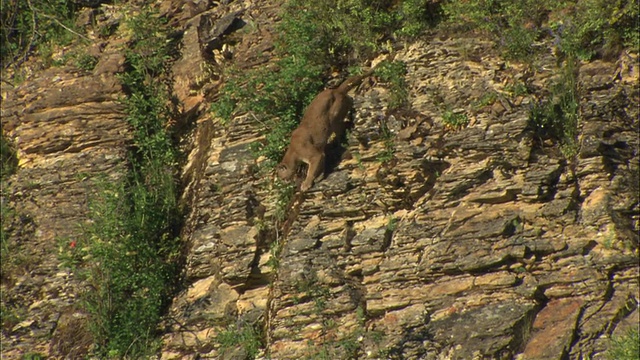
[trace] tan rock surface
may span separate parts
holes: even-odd
[[[527,123],[533,96],[502,98],[479,110],[471,104],[486,92],[506,93],[504,86],[522,71],[493,54],[491,43],[478,39],[446,39],[431,34],[399,51],[395,59],[406,61],[413,115],[390,114],[384,106],[384,83],[355,94],[355,124],[347,150],[356,156],[342,161],[307,193],[295,195],[284,224],[275,221],[275,200],[269,189],[270,179],[257,174],[249,145],[260,138],[259,124],[249,114],[242,115],[225,125],[205,111],[215,98],[220,66],[233,64],[246,69],[269,61],[278,4],[238,1],[202,9],[188,1],[174,0],[162,4],[174,27],[184,32],[182,57],[174,64],[175,93],[184,110],[177,124],[192,126],[184,147],[187,153],[181,176],[184,187],[181,201],[189,210],[181,236],[186,250],[185,289],[174,299],[163,339],[162,359],[239,358],[244,354],[223,352],[215,336],[230,327],[254,326],[263,331],[264,353],[275,359],[324,358],[341,359],[602,359],[610,334],[638,322],[638,83],[628,79],[637,72],[637,62],[591,62],[580,66],[580,150],[574,161],[567,161],[555,146],[539,145]],[[73,237],[85,217],[88,188],[78,174],[117,176],[129,134],[117,100],[121,90],[111,71],[118,70],[118,56],[105,53],[101,74],[78,74],[57,67],[41,73],[12,90],[3,89],[2,128],[17,144],[21,168],[10,180],[10,202],[27,220],[17,241],[38,243],[23,274],[3,284],[15,303],[32,307],[30,319],[2,335],[3,358],[16,358],[27,346],[48,353],[49,338],[58,318],[74,318],[66,307],[73,303],[74,283],[67,273],[57,277],[56,238]],[[457,130],[445,129],[436,97],[472,118],[470,126]],[[556,60],[549,56],[528,84],[537,92],[549,85]],[[384,148],[381,121],[394,131],[394,158],[385,164],[376,160]],[[232,19],[251,21],[253,30],[237,31]],[[223,54],[224,37],[233,37],[235,46]],[[282,251],[270,252],[275,243]]]

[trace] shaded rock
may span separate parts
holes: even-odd
[[[450,314],[445,318],[433,321],[428,325],[434,340],[446,345],[452,349],[446,352],[451,359],[469,359],[478,356],[488,356],[495,359],[511,359],[522,347],[527,341],[529,330],[536,311],[536,304],[524,302],[506,302],[487,305],[479,308],[463,309],[452,309]]]
[[[580,299],[561,299],[552,301],[543,308],[536,316],[533,326],[533,331],[522,356],[527,359],[561,359],[567,356],[572,342],[574,338],[573,332],[579,319],[584,301]]]

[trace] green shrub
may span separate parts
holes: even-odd
[[[66,261],[72,265],[82,266],[77,273],[89,283],[88,291],[83,295],[85,308],[91,316],[90,327],[96,342],[96,355],[103,357],[138,358],[147,356],[157,348],[157,328],[163,313],[176,289],[180,267],[179,240],[177,236],[180,225],[175,178],[176,168],[176,154],[170,135],[165,128],[171,116],[169,92],[164,79],[173,44],[166,42],[166,28],[163,22],[149,11],[145,10],[127,22],[133,36],[126,54],[126,72],[120,77],[128,95],[124,100],[128,120],[133,130],[133,143],[128,156],[128,171],[119,179],[101,179],[98,183],[98,192],[91,198],[89,216],[92,221],[84,230],[85,235],[67,251]]]
[[[550,139],[560,144],[560,148],[565,157],[569,159],[576,155],[578,148],[577,142],[579,114],[579,100],[575,69],[575,61],[567,61],[558,78],[551,86],[549,99],[541,101],[532,106],[530,114],[529,125],[540,139]]]
[[[637,51],[639,44],[639,38],[637,27],[638,5],[637,1],[619,0],[612,1],[604,0],[588,0],[584,1],[570,0],[559,1],[551,0],[478,0],[460,1],[450,0],[443,3],[443,11],[448,26],[463,31],[480,31],[488,34],[496,40],[506,57],[522,60],[530,59],[535,53],[535,42],[545,36],[553,38],[561,53],[566,56],[588,59],[599,53],[616,50],[619,46],[626,46]]]
[[[24,56],[28,55],[30,51],[35,49],[45,62],[49,62],[54,45],[66,45],[77,36],[71,31],[74,27],[74,19],[77,8],[76,4],[70,0],[22,0],[18,1],[10,0],[0,0],[2,8],[0,38],[0,56],[5,67]]]
[[[17,170],[18,162],[15,151],[12,145],[2,132],[0,135],[0,222],[0,267],[3,277],[8,275],[10,267],[13,265],[14,250],[9,242],[9,227],[15,215],[14,211],[10,208],[6,194],[6,190],[5,181]],[[3,323],[5,319],[3,315],[2,319]]]
[[[444,124],[448,127],[455,129],[459,129],[465,127],[469,124],[469,118],[464,114],[459,113],[455,113],[450,110],[446,110],[442,116]]]
[[[0,133],[0,180],[5,180],[9,176],[14,173],[17,168],[18,163],[15,150],[13,146],[9,140],[5,137],[4,133]]]
[[[523,59],[532,54],[532,43],[540,34],[541,30],[539,26],[540,20],[544,13],[544,9],[541,1],[533,0],[483,0],[455,1],[451,0],[443,3],[443,11],[447,19],[446,24],[456,29],[466,31],[479,30],[489,34],[494,37],[507,57],[519,59]]]
[[[606,0],[586,0],[571,2],[561,2],[558,6],[559,13],[566,16],[551,16],[550,26],[561,50],[565,55],[577,57],[583,60],[587,60],[599,53],[616,52],[617,48],[623,46],[629,47],[637,52],[640,45],[638,30],[638,12],[639,6],[637,1],[617,0],[612,1]],[[566,14],[571,14],[567,18]]]
[[[405,0],[400,2],[400,8],[396,10],[398,14],[400,24],[399,29],[395,31],[395,34],[400,37],[414,38],[421,34],[426,28],[436,25],[440,20],[442,15],[441,10],[437,3],[429,0]]]
[[[390,96],[388,107],[391,109],[397,109],[405,106],[408,102],[408,91],[405,76],[407,74],[406,63],[399,61],[384,61],[377,66],[375,70],[375,74],[380,77],[381,80],[389,84]]]
[[[264,142],[254,144],[253,149],[255,153],[266,157],[267,161],[266,166],[271,169],[280,159],[288,143],[289,134],[298,124],[307,105],[320,90],[322,84],[320,67],[312,64],[305,60],[292,57],[287,57],[277,62],[278,72],[265,69],[247,73],[250,77],[245,89],[249,89],[253,93],[242,96],[246,90],[239,91],[240,96],[233,100],[237,104],[237,109],[243,111],[249,111],[261,121],[265,135]]]
[[[281,44],[290,55],[315,59],[320,63],[331,65],[343,64],[345,60],[354,60],[368,58],[379,51],[388,39],[394,37],[409,38],[417,36],[426,28],[435,24],[438,18],[438,13],[428,0],[406,0],[402,1],[378,0],[330,0],[319,2],[312,2],[304,0],[289,0],[285,5],[280,29],[284,35],[281,39]],[[302,45],[299,40],[307,40]],[[290,51],[293,47],[297,50]]]
[[[91,290],[84,294],[84,303],[91,316],[90,327],[96,341],[98,353],[136,358],[154,351],[154,340],[157,335],[156,330],[163,311],[175,289],[176,276],[178,271],[177,254],[178,241],[171,226],[171,218],[175,216],[166,205],[172,195],[163,193],[164,190],[134,180],[133,184],[123,181],[104,181],[100,186],[101,191],[90,205],[92,224],[87,230],[89,237],[85,239],[88,252],[88,267],[87,278]]]
[[[87,71],[92,71],[97,64],[98,62],[98,58],[88,54],[81,54],[76,56],[75,61],[75,65],[80,69]]]
[[[14,302],[12,305],[9,305],[9,301],[6,301],[7,297],[6,292],[3,292],[0,296],[0,311],[1,331],[5,333],[10,333],[14,327],[22,321],[27,318],[28,314],[28,310]],[[3,268],[3,270],[3,276],[5,273]],[[3,263],[3,267],[5,266]]]
[[[506,85],[504,89],[509,96],[512,97],[525,96],[523,95],[529,94],[530,91],[524,83],[520,81],[510,84]]]
[[[385,163],[393,160],[396,148],[395,149],[394,135],[387,125],[385,120],[379,122],[380,133],[384,144],[384,150],[377,155],[377,160],[382,163]]]
[[[46,357],[40,353],[36,352],[31,352],[24,354],[21,358],[21,360],[44,360]]]
[[[479,109],[492,104],[496,101],[498,100],[498,94],[495,92],[490,91],[485,93],[479,99],[473,102],[472,103],[473,107],[477,109]]]
[[[615,336],[611,338],[610,346],[606,354],[608,359],[613,360],[637,360],[640,355],[640,336],[637,328],[632,328],[624,334],[620,336]]]
[[[276,199],[275,213],[275,217],[277,221],[281,222],[285,221],[288,214],[287,210],[290,203],[295,193],[295,188],[293,184],[289,182],[285,182],[276,180],[274,186],[278,195]]]
[[[235,348],[236,349],[241,347],[245,352],[245,359],[255,359],[258,354],[261,347],[263,346],[260,332],[251,325],[246,324],[242,326],[231,326],[226,330],[218,334],[216,339],[223,351],[223,353]]]

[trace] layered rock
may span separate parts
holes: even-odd
[[[176,296],[165,323],[162,359],[245,358],[248,350],[220,345],[220,334],[256,329],[263,353],[274,359],[312,358],[429,359],[560,359],[603,358],[610,336],[638,324],[638,55],[623,54],[618,62],[597,61],[579,64],[579,149],[575,158],[565,158],[554,143],[540,139],[529,125],[530,108],[555,79],[556,63],[550,55],[541,57],[533,74],[523,65],[505,62],[483,39],[456,39],[433,33],[397,52],[396,59],[407,62],[411,112],[386,109],[387,86],[373,80],[354,93],[355,122],[345,154],[309,192],[295,194],[282,221],[276,216],[278,199],[269,174],[259,173],[249,144],[262,139],[260,124],[251,114],[242,114],[226,124],[205,111],[215,98],[225,65],[247,70],[270,60],[279,4],[221,3],[173,0],[162,3],[162,10],[182,37],[182,57],[174,63],[174,91],[184,110],[175,125],[192,129],[182,144],[187,156],[181,175],[184,186],[181,202],[189,210],[182,234],[186,257],[185,290]],[[55,343],[52,356],[64,345],[46,336],[74,320],[74,284],[67,273],[58,270],[56,238],[73,239],[86,216],[87,185],[79,174],[117,176],[129,134],[117,99],[121,90],[113,75],[120,60],[115,49],[93,75],[52,69],[3,94],[2,130],[17,143],[21,168],[10,180],[10,205],[28,220],[16,242],[36,242],[29,266],[7,283],[11,304],[31,307],[29,319],[3,334],[3,357],[16,358],[28,348],[48,353],[49,343]],[[442,115],[447,111],[469,117],[469,127],[447,127]],[[526,87],[528,94],[510,91],[516,84]]]
[[[195,287],[178,298],[176,310],[182,321],[167,338],[166,359],[192,353],[195,348],[203,356],[239,356],[219,346],[216,339],[219,333],[249,325],[264,329],[267,353],[278,359],[321,356],[332,358],[559,358],[565,356],[601,356],[608,336],[622,318],[637,317],[637,281],[631,281],[612,293],[617,273],[626,279],[637,272],[637,190],[628,185],[637,174],[637,119],[636,99],[637,85],[631,81],[636,68],[601,62],[583,64],[580,70],[580,152],[576,159],[566,159],[554,145],[540,141],[528,122],[534,98],[531,94],[514,94],[507,89],[520,81],[537,92],[551,86],[556,61],[550,57],[540,60],[550,69],[525,80],[522,67],[511,66],[492,54],[491,44],[477,39],[442,39],[435,36],[399,52],[396,58],[408,63],[412,112],[391,112],[384,107],[385,84],[376,84],[355,96],[356,123],[349,140],[348,155],[306,195],[298,194],[290,204],[288,221],[265,230],[265,222],[273,221],[274,200],[265,194],[262,179],[250,180],[252,161],[245,145],[259,138],[249,116],[240,117],[211,137],[205,168],[194,213],[209,213],[191,234],[190,273]],[[446,108],[470,117],[471,125],[460,130],[444,126],[442,116]],[[612,101],[622,102],[615,112],[601,113]],[[496,92],[493,102],[478,106],[485,94]],[[389,152],[389,141],[393,142],[393,156],[383,163],[378,159]],[[609,163],[622,164],[612,173],[604,169]],[[201,314],[187,316],[187,303],[196,306],[189,309]],[[281,248],[279,252],[268,252],[268,246]],[[599,313],[595,327],[592,312]],[[262,41],[255,48],[269,48]]]
[[[76,305],[79,287],[71,272],[60,265],[59,254],[76,244],[83,227],[87,225],[88,200],[95,188],[95,179],[102,178],[108,181],[121,175],[130,134],[120,101],[122,90],[114,72],[84,73],[68,68],[51,68],[27,80],[15,88],[3,92],[2,111],[2,129],[6,137],[14,141],[20,168],[8,181],[7,191],[3,193],[4,209],[12,212],[7,255],[3,269],[9,269],[3,275],[3,316],[9,318],[14,314],[20,321],[2,332],[3,358],[17,358],[30,352],[75,354],[79,356],[86,351],[92,340],[87,334],[86,316]]]

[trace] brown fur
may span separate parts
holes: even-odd
[[[361,75],[350,77],[335,89],[327,89],[321,92],[310,104],[306,110],[299,126],[292,132],[290,144],[281,162],[277,167],[277,175],[284,180],[288,180],[294,175],[298,162],[308,163],[307,175],[301,186],[302,191],[308,190],[313,184],[314,180],[324,172],[325,148],[332,133],[336,135],[336,139],[340,137],[345,128],[345,119],[353,104],[352,99],[348,96],[347,92],[373,73],[373,69]]]

